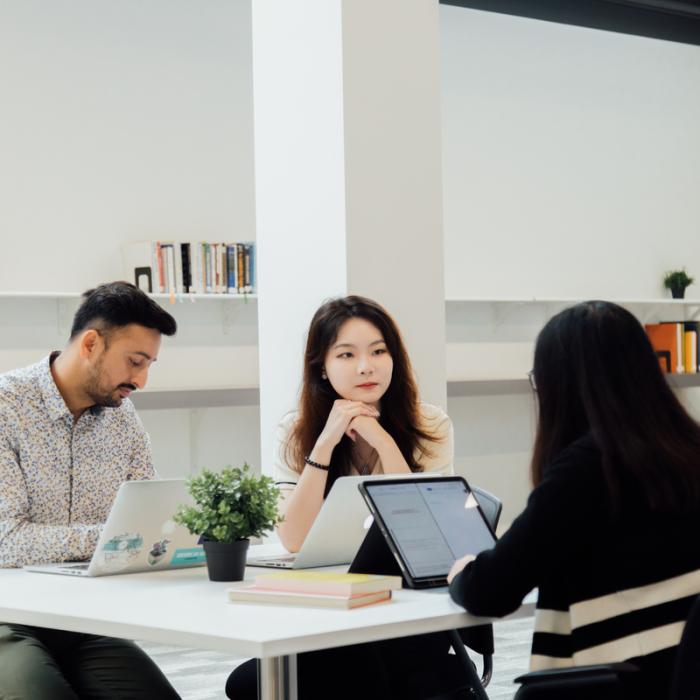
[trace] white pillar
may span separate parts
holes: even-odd
[[[259,314],[261,448],[263,472],[270,474],[273,430],[285,412],[295,407],[301,376],[303,341],[312,313],[327,297],[356,293],[374,298],[392,313],[403,332],[424,399],[446,407],[446,389],[440,121],[438,0],[253,0],[253,47]]]

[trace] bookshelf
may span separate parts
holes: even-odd
[[[467,308],[480,307],[488,309],[496,319],[504,319],[517,311],[525,308],[546,314],[548,317],[569,306],[583,301],[583,298],[505,298],[501,299],[493,298],[446,298],[446,309],[463,307]],[[664,321],[668,315],[675,316],[680,312],[684,318],[676,320],[697,320],[700,316],[700,299],[669,299],[605,299],[627,309],[643,322],[655,316],[662,316]]]
[[[240,294],[218,293],[194,294],[177,294],[156,293],[148,295],[159,301],[167,301],[171,299],[176,303],[198,303],[201,301],[240,301],[257,300],[257,294]],[[0,291],[0,299],[57,299],[76,300],[81,298],[82,293],[76,292],[22,292]]]
[[[152,439],[156,464],[162,477],[181,477],[200,467],[239,463],[263,464],[268,456],[260,454],[258,367],[258,301],[256,295],[206,295],[178,298],[171,305],[169,294],[154,297],[175,316],[179,326],[177,336],[163,339],[162,349],[145,390],[131,397]],[[527,468],[534,427],[535,403],[527,377],[536,335],[549,317],[577,299],[450,299],[446,300],[447,409],[454,423],[456,437],[455,470],[495,493],[509,494],[509,517],[513,517],[528,491]],[[64,347],[81,294],[60,292],[0,292],[0,372],[25,366],[45,356],[50,349]],[[646,320],[689,317],[700,310],[700,300],[676,301],[652,299],[619,302]],[[670,384],[681,390],[700,386],[700,375],[669,375]],[[688,392],[689,404],[700,404],[692,392]]]
[[[524,298],[450,298],[446,299],[448,392],[449,397],[510,395],[531,392],[526,375],[531,366],[535,340],[538,332],[551,316],[569,306],[582,301],[577,298]],[[639,299],[610,299],[632,312],[642,323],[659,321],[696,320],[700,317],[700,299]],[[669,383],[676,388],[690,388],[700,386],[700,374],[669,375]]]
[[[165,294],[150,295],[175,317],[178,323],[178,333],[172,338],[164,338],[157,364],[150,374],[147,389],[134,395],[135,403],[139,408],[189,408],[257,405],[258,366],[257,349],[257,295],[211,294],[169,296]],[[47,354],[49,350],[63,347],[68,337],[74,314],[81,300],[79,292],[0,292],[0,372],[31,364]]]
[[[531,387],[528,379],[508,378],[485,378],[487,379],[448,380],[448,397],[483,396],[496,396],[526,393],[531,393]],[[667,375],[667,379],[672,388],[686,389],[700,386],[700,373],[695,374],[675,374]]]
[[[198,389],[186,388],[182,389],[148,390],[133,395],[132,400],[137,409],[148,410],[165,408],[172,409],[214,408],[234,406],[259,406],[259,390],[257,386],[249,387],[214,387]]]
[[[141,409],[197,408],[259,405],[257,353],[257,295],[210,294],[184,295],[152,294],[154,298],[175,316],[179,325],[177,337],[164,339],[164,351],[146,389],[134,395],[134,404]],[[580,300],[571,298],[511,298],[505,299],[451,298],[446,300],[448,398],[529,394],[530,386],[526,376],[530,367],[535,338],[539,330],[551,315]],[[31,363],[52,347],[61,347],[65,341],[73,314],[81,296],[79,292],[0,292],[0,321],[11,338],[0,344],[0,372]],[[643,322],[659,320],[693,320],[700,317],[700,299],[617,299],[617,303],[627,308]],[[669,375],[671,385],[678,388],[700,387],[700,375]],[[38,330],[27,331],[30,324],[38,324]]]

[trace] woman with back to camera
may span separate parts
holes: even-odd
[[[302,386],[298,411],[285,417],[278,429],[275,450],[275,477],[281,490],[279,511],[285,520],[277,527],[280,538],[287,550],[298,552],[334,481],[342,475],[429,472],[436,474],[453,474],[453,436],[451,420],[440,408],[420,402],[410,362],[395,322],[379,304],[365,297],[349,296],[328,301],[319,308],[311,321],[305,350]],[[445,660],[449,643],[444,635],[425,635],[405,644],[400,641],[358,645],[298,655],[300,698],[355,697],[411,698],[426,697],[439,691],[421,690],[421,682],[450,684],[452,663],[439,680],[432,679],[432,670]],[[231,673],[226,689],[228,697],[239,700],[257,697],[256,660],[250,660]],[[413,668],[426,668],[425,678],[408,681],[406,662]],[[406,658],[416,654],[421,658]]]
[[[691,603],[700,590],[700,549],[696,536],[700,529],[700,427],[685,411],[664,378],[651,345],[641,325],[629,312],[612,303],[592,300],[562,311],[547,323],[537,339],[532,377],[537,398],[538,422],[531,468],[534,487],[524,511],[492,550],[456,561],[450,574],[452,598],[476,615],[503,616],[516,609],[533,587],[539,590],[531,659],[531,670],[627,661],[640,667],[630,698],[667,698],[675,653]]]

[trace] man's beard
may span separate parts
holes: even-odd
[[[95,368],[88,381],[84,389],[85,393],[96,406],[105,407],[117,407],[121,406],[123,399],[117,392],[119,388],[125,388],[135,392],[136,387],[131,384],[121,384],[113,387],[110,391],[101,386],[100,381],[101,369],[102,363],[100,362]]]

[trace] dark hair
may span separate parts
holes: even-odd
[[[421,471],[422,467],[414,460],[414,451],[418,448],[424,455],[428,453],[419,440],[435,441],[435,437],[420,427],[418,394],[411,365],[399,331],[394,321],[378,303],[360,296],[348,296],[327,301],[316,312],[310,324],[304,357],[304,366],[298,418],[285,447],[285,457],[290,466],[300,474],[304,467],[304,457],[310,453],[326,422],[334,401],[340,398],[328,381],[321,378],[327,352],[337,338],[341,326],[351,318],[361,318],[375,326],[381,333],[393,362],[392,380],[381,400],[382,407],[380,424],[392,437],[412,471]],[[353,442],[344,435],[332,455],[326,494],[337,477],[351,474]]]
[[[175,319],[146,294],[131,283],[120,281],[101,285],[84,293],[82,302],[75,315],[70,337],[72,339],[84,329],[94,328],[106,333],[116,328],[134,324],[157,330],[163,335],[170,336],[176,334],[177,326]]]
[[[613,506],[620,503],[622,481],[636,483],[653,511],[696,506],[700,500],[700,427],[686,412],[664,378],[652,346],[643,328],[633,315],[618,305],[603,301],[586,301],[560,312],[546,324],[537,339],[534,362],[539,414],[531,469],[534,486],[542,481],[544,468],[569,444],[589,432],[602,454],[602,466]]]

